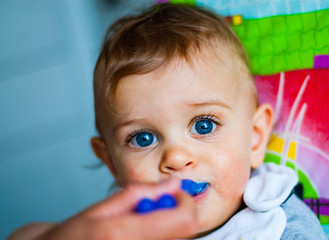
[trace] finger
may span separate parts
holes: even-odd
[[[176,179],[171,179],[166,181],[159,184],[135,184],[131,185],[124,189],[114,194],[108,198],[86,210],[85,214],[96,217],[111,217],[125,213],[133,211],[138,201],[143,198],[146,197],[154,199],[161,195],[165,193],[170,193],[174,195],[180,191],[180,181]]]
[[[154,216],[149,215],[145,217],[145,221],[146,226],[150,229],[157,229],[159,236],[164,236],[163,239],[167,239],[188,238],[193,236],[197,232],[197,228],[198,224],[196,207],[194,199],[190,196],[184,192],[180,192],[175,195],[177,202],[177,207],[172,209],[166,210],[161,210],[155,211]],[[144,233],[141,239],[154,239],[151,231],[142,232]]]
[[[194,200],[188,195],[180,191],[176,196],[178,204],[176,208],[170,209],[158,210],[154,212],[142,215],[132,213],[116,217],[108,220],[104,220],[98,227],[103,226],[99,229],[107,229],[107,233],[97,231],[101,234],[105,234],[114,238],[115,239],[133,239],[149,240],[158,239],[172,239],[192,237],[197,230],[197,218]]]

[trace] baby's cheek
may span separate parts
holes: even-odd
[[[230,176],[233,192],[235,189],[235,194],[239,195],[237,196],[242,196],[248,180],[249,178],[250,169],[245,166],[241,166],[241,165],[239,166],[235,166],[235,169],[233,169],[231,174]]]
[[[128,185],[132,183],[136,183],[140,182],[138,180],[140,177],[140,175],[136,169],[132,168],[128,168],[126,169],[125,169],[121,172],[120,177],[122,180],[123,185]]]
[[[124,180],[126,184],[131,183],[144,183],[151,182],[151,175],[152,175],[147,168],[144,168],[144,169],[136,165],[125,169],[125,178]]]
[[[134,182],[140,182],[142,179],[142,173],[138,170],[140,169],[137,169],[133,167],[134,168],[130,168],[128,171],[128,175],[130,180]]]
[[[231,154],[227,154],[225,157],[226,161],[223,161],[221,165],[221,174],[218,174],[218,180],[222,186],[222,191],[224,191],[229,195],[239,195],[243,194],[246,184],[249,178],[250,171],[250,167],[247,159],[240,155]]]

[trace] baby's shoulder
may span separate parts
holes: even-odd
[[[312,240],[325,240],[327,239],[318,219],[312,211],[308,208],[306,204],[301,201],[296,195],[292,195],[285,203],[281,205],[281,206],[284,211],[286,215],[287,221],[286,227],[280,240],[290,239],[303,240],[303,239]]]

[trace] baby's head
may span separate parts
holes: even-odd
[[[109,30],[95,69],[94,82],[96,125],[101,137],[94,137],[91,142],[96,155],[108,166],[119,186],[123,187],[132,182],[146,183],[157,182],[172,177],[205,182],[209,184],[205,192],[195,196],[199,215],[200,234],[210,231],[224,224],[241,206],[243,194],[251,169],[259,167],[263,160],[272,122],[273,115],[271,107],[267,104],[258,106],[256,90],[244,49],[234,33],[224,20],[206,11],[187,6],[163,4],[137,16],[125,18],[116,22]]]

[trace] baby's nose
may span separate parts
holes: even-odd
[[[160,171],[161,171],[165,173],[172,173],[178,171],[185,170],[183,169],[189,168],[196,167],[194,166],[198,163],[197,162],[193,157],[191,153],[186,148],[178,146],[172,146],[165,150],[162,157],[160,165]]]

